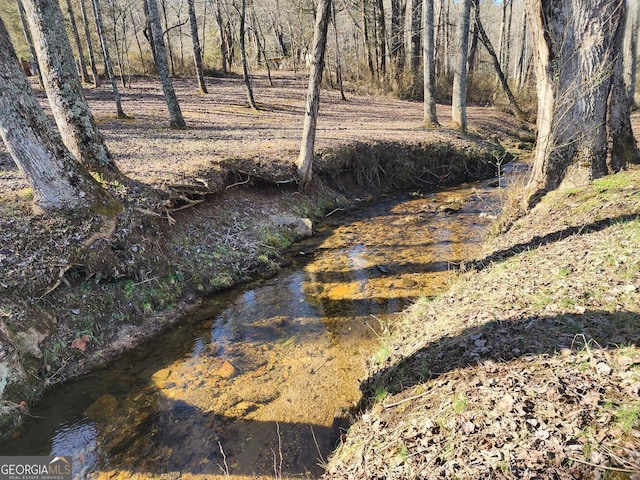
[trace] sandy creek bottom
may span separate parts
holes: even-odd
[[[50,391],[38,406],[20,436],[0,446],[1,455],[72,455],[74,478],[241,478],[316,477],[322,474],[321,466],[348,425],[348,411],[360,400],[359,381],[365,378],[364,359],[373,354],[380,343],[376,333],[384,323],[392,323],[397,313],[419,296],[432,296],[443,290],[451,277],[450,265],[476,253],[486,222],[481,216],[496,205],[497,190],[478,183],[424,196],[401,195],[384,198],[344,215],[340,212],[330,216],[314,237],[292,247],[292,264],[272,279],[259,281],[211,298],[196,317],[187,318],[106,368]]]

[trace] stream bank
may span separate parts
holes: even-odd
[[[0,370],[2,435],[11,434],[44,390],[106,362],[116,354],[130,348],[172,324],[196,307],[202,297],[260,275],[274,275],[286,251],[297,238],[294,230],[273,220],[273,216],[318,219],[337,209],[347,208],[363,198],[399,189],[429,189],[492,174],[505,151],[471,136],[440,145],[383,143],[379,147],[356,144],[351,150],[343,145],[334,153],[327,149],[318,163],[319,180],[310,191],[300,194],[290,180],[291,169],[256,164],[250,169],[240,160],[232,170],[211,172],[210,189],[200,193],[204,203],[164,216],[149,215],[148,199],[154,197],[145,185],[106,185],[128,206],[115,223],[98,217],[82,222],[61,218],[37,218],[24,215],[28,208],[28,195],[16,206],[7,205],[1,222],[4,242],[0,342]],[[88,237],[94,239],[88,248],[81,247]],[[363,161],[363,147],[372,161]]]

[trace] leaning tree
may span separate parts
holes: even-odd
[[[531,21],[537,82],[538,106],[538,127],[536,155],[527,200],[529,206],[534,205],[546,192],[560,187],[586,184],[593,179],[618,170],[630,162],[638,162],[640,157],[630,124],[630,113],[623,83],[622,47],[626,12],[625,0],[526,0],[527,13]]]
[[[86,101],[71,49],[69,40],[64,30],[59,27],[64,24],[61,10],[57,0],[23,0],[24,6],[32,35],[44,84],[54,117],[65,143],[78,160],[91,170],[112,176],[119,176],[119,172],[107,147]]]
[[[44,210],[76,210],[81,209],[101,213],[112,214],[120,210],[119,204],[109,195],[74,157],[65,146],[59,133],[51,123],[38,102],[21,67],[5,26],[0,19],[0,134],[10,154],[27,179],[34,192],[34,204]]]

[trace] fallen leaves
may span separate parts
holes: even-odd
[[[71,348],[75,348],[83,352],[86,350],[87,343],[90,341],[90,337],[85,334],[83,334],[83,335],[74,339],[71,344]]]

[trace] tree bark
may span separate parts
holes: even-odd
[[[37,75],[40,87],[44,89],[44,85],[38,62],[37,54],[34,46],[32,37],[29,28],[25,13],[23,4],[21,0],[17,0],[18,11],[24,35],[30,51],[33,61],[33,67],[35,71],[33,72]]]
[[[462,0],[462,10],[458,25],[457,36],[457,44],[458,52],[456,56],[452,95],[452,127],[463,132],[467,132],[466,99],[467,74],[468,44],[470,17],[471,0]]]
[[[118,176],[119,172],[90,111],[77,73],[68,38],[65,32],[56,26],[62,24],[63,19],[59,4],[56,0],[23,0],[38,57],[48,99],[62,138],[69,149],[88,169],[112,176]]]
[[[34,205],[46,211],[88,209],[101,213],[113,215],[119,211],[120,207],[110,196],[76,160],[65,146],[60,136],[43,111],[33,93],[16,55],[4,25],[0,19],[0,134],[10,154],[31,185],[34,195]]]
[[[332,12],[331,14],[334,33],[335,44],[336,68],[336,77],[340,92],[342,101],[347,101],[344,90],[342,75],[342,70],[340,54],[340,50],[338,32],[336,21],[336,15],[335,2],[332,2]]]
[[[630,6],[629,17],[624,53],[624,78],[629,104],[632,110],[638,109],[635,99],[636,82],[638,47],[638,34],[640,19],[640,8],[636,2]]]
[[[372,53],[371,44],[369,36],[369,24],[366,6],[367,4],[367,0],[361,0],[361,7],[363,38],[367,60],[367,63],[372,80],[375,78],[375,73]]]
[[[82,43],[80,37],[71,0],[66,0],[66,5],[70,20],[71,29],[78,53],[79,60],[80,64],[80,70],[82,77],[82,81],[85,83],[89,83],[89,76],[84,55],[84,51],[82,47]]]
[[[424,89],[424,126],[431,127],[439,126],[436,110],[435,93],[435,54],[434,31],[434,0],[422,0],[423,48],[423,67]]]
[[[156,66],[160,75],[164,94],[170,117],[170,125],[174,128],[186,128],[186,124],[182,115],[178,100],[174,90],[169,72],[166,53],[158,8],[156,0],[146,0],[148,8],[150,26],[155,50]]]
[[[214,0],[216,8],[215,13],[215,17],[218,28],[219,34],[221,57],[221,70],[225,75],[228,71],[229,67],[227,63],[228,49],[225,34],[224,25],[220,3],[221,0]]]
[[[247,0],[242,0],[241,4],[240,21],[240,45],[241,59],[243,71],[243,78],[247,92],[248,103],[252,109],[256,110],[258,109],[254,98],[252,84],[249,72],[246,51],[246,34],[245,30],[246,20],[246,6]]]
[[[558,188],[582,185],[621,167],[627,162],[637,162],[640,157],[630,126],[630,113],[622,85],[622,43],[626,9],[625,0],[599,0],[586,3],[578,0],[565,0],[554,2],[527,0],[526,5],[532,31],[537,82],[538,104],[538,133],[535,160],[526,200],[529,206],[534,205],[546,192]]]
[[[100,0],[92,0],[94,14],[97,32],[101,45],[105,67],[111,83],[118,118],[127,118],[127,117],[122,108],[120,95],[118,91],[115,77],[113,71],[112,64],[106,37],[104,30],[101,11]]]
[[[197,19],[195,9],[194,0],[188,0],[189,20],[190,18],[191,34],[193,47],[193,51],[196,74],[200,93],[206,94],[208,93],[204,77],[202,60],[202,56],[198,32]]]
[[[93,87],[96,88],[100,86],[100,80],[98,75],[97,68],[91,36],[89,28],[89,22],[87,13],[86,9],[85,0],[79,0],[81,14],[83,21],[83,25],[87,47],[89,57],[90,65],[92,71],[93,83]]]
[[[304,123],[300,153],[297,163],[297,169],[303,189],[311,181],[317,118],[319,109],[320,87],[324,65],[324,57],[327,40],[327,34],[331,8],[331,0],[320,0],[317,7],[312,51],[312,60],[309,79]]]

